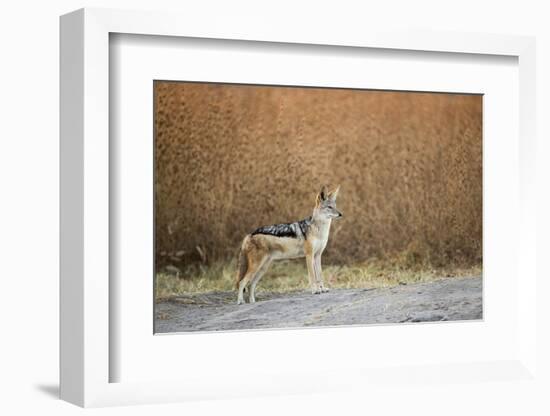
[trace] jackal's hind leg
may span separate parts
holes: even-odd
[[[244,303],[244,291],[248,286],[249,296],[249,301],[254,299],[254,295],[252,286],[251,282],[253,282],[258,273],[267,259],[267,255],[259,251],[252,251],[247,254],[248,267],[245,275],[239,283],[239,290],[237,303],[240,304]]]
[[[249,281],[249,272],[247,272],[245,276],[243,278],[239,283],[238,290],[238,297],[237,304],[239,304],[239,305],[244,303],[244,294],[243,296],[246,287]]]
[[[271,259],[267,257],[266,257],[257,271],[250,284],[249,289],[249,303],[255,303],[255,292],[256,286],[259,282],[269,267],[271,263]]]
[[[238,286],[238,297],[237,304],[239,305],[245,303],[244,298],[244,291],[247,290],[247,287],[250,282],[253,278],[256,271],[256,269],[251,269],[250,264],[246,273],[243,277]],[[248,291],[250,291],[250,287],[248,287]]]

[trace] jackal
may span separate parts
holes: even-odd
[[[342,217],[341,213],[336,208],[336,200],[339,190],[339,186],[328,193],[324,185],[316,198],[316,202],[312,216],[297,222],[264,226],[245,236],[242,243],[239,256],[236,284],[238,291],[238,304],[244,303],[243,292],[248,288],[250,304],[255,302],[255,288],[273,260],[301,258],[305,257],[308,273],[309,283],[313,294],[326,292],[330,289],[324,287],[321,266],[321,256],[327,244],[332,219]]]

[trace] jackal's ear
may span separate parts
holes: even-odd
[[[333,200],[336,200],[340,187],[340,185],[338,185],[335,189],[330,192],[329,191],[328,198],[329,198]]]
[[[327,199],[327,190],[326,186],[322,186],[321,190],[317,196],[316,202],[319,204]]]

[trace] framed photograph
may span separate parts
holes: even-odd
[[[355,89],[168,81],[154,82],[155,208],[155,333],[287,328],[482,319],[482,94],[378,91]],[[339,183],[332,188],[322,184]]]
[[[201,19],[160,13],[83,9],[61,17],[61,397],[82,407],[327,391],[391,383],[428,383],[436,372],[439,381],[522,380],[533,376],[536,339],[534,203],[534,40],[527,37],[445,33],[333,32],[313,25],[309,31],[242,22],[236,35],[233,21],[206,25]]]

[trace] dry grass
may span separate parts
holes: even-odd
[[[469,276],[481,276],[481,268],[477,266],[469,267],[453,267],[438,269],[424,267],[406,268],[392,263],[377,261],[351,266],[330,266],[324,267],[324,278],[330,288],[376,288],[432,281],[438,279],[446,277]],[[207,266],[190,265],[177,276],[173,273],[161,272],[156,274],[156,296],[158,300],[184,294],[234,290],[235,266],[234,262],[219,261]],[[308,289],[307,272],[304,261],[275,261],[259,283],[257,291],[284,292]]]
[[[233,270],[226,261],[236,255],[243,236],[261,225],[298,220],[311,214],[315,195],[321,184],[341,184],[339,206],[345,217],[333,225],[330,241],[323,258],[329,274],[337,276],[362,273],[348,264],[362,264],[369,259],[400,259],[403,268],[465,268],[481,265],[482,254],[482,98],[470,95],[237,86],[184,83],[156,82],[155,86],[156,168],[156,265],[159,272],[168,264],[183,270],[210,266],[212,273],[221,274],[229,287]],[[203,290],[210,280],[202,277],[201,271],[173,284],[175,289]],[[284,277],[277,284],[285,286]],[[373,271],[369,268],[365,282]]]

